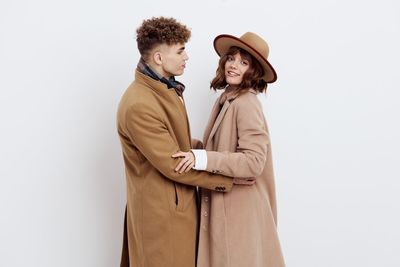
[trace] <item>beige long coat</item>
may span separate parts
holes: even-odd
[[[199,172],[192,170],[187,173],[180,174],[173,171],[180,159],[174,159],[170,156],[179,151],[187,151],[191,149],[191,140],[186,108],[173,89],[168,89],[166,85],[136,71],[135,80],[128,88],[120,101],[117,118],[118,122],[118,131],[121,141],[125,165],[127,189],[127,205],[125,242],[121,266],[126,267],[195,267],[198,223],[198,212],[196,198],[196,185],[213,190],[226,191],[232,189],[232,178],[225,177],[207,172]]]
[[[207,171],[234,177],[256,177],[256,183],[252,186],[234,186],[230,192],[225,193],[213,192],[209,190],[202,190],[198,267],[280,267],[285,266],[277,233],[277,218],[275,189],[270,140],[267,125],[263,113],[262,108],[255,91],[251,90],[239,95],[225,92],[217,101],[212,111],[204,136],[204,142],[208,158]]]

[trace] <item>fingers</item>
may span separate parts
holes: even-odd
[[[252,178],[245,180],[245,184],[248,185],[254,185],[256,181],[256,179]]]
[[[189,156],[185,156],[178,164],[175,169],[175,171],[180,172],[178,173],[187,172],[189,171],[193,168],[194,164],[194,158]],[[187,155],[189,155],[188,153]]]
[[[179,168],[177,167],[176,169],[179,173],[186,172],[190,171],[194,165],[194,161],[193,158],[189,158],[191,157],[183,159],[180,163],[181,166]]]
[[[175,171],[178,172],[178,171],[181,172],[181,170],[182,166],[186,163],[187,159],[185,158],[181,160],[177,166],[176,165]]]
[[[184,152],[180,151],[172,155],[173,158],[185,157],[185,154],[188,152]]]
[[[191,168],[192,163],[194,163],[189,159],[191,158],[188,158],[184,165],[181,168],[179,172],[180,173],[184,172],[188,172]]]
[[[173,158],[183,158],[176,167],[175,170],[175,171],[179,171],[185,163],[186,162],[188,153],[186,152],[185,152],[180,151],[172,155]]]
[[[178,164],[175,169],[175,171],[180,173],[189,171],[193,168],[195,163],[195,159],[193,153],[191,152],[184,152],[180,151],[172,155],[173,158],[183,158]]]
[[[256,179],[254,178],[234,178],[233,181],[234,184],[239,185],[249,185],[247,186],[254,185],[256,183]]]
[[[189,172],[194,166],[194,162],[192,162],[185,171],[185,172]]]
[[[254,185],[256,182],[255,178],[254,180],[248,180],[247,183],[248,181],[247,185]]]

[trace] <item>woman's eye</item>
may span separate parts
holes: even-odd
[[[246,61],[241,61],[241,64],[245,66],[247,66],[249,63]]]

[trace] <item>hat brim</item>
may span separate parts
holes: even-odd
[[[264,74],[263,79],[268,83],[274,83],[277,79],[277,75],[274,69],[267,59],[251,46],[244,42],[240,39],[234,36],[226,34],[218,35],[214,40],[214,47],[218,55],[221,56],[225,54],[229,49],[230,47],[235,46],[244,49],[257,59],[262,66],[264,70]]]

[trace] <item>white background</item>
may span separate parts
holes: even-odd
[[[122,221],[125,198],[125,184],[122,157],[115,125],[115,115],[120,97],[131,81],[138,58],[134,32],[143,19],[161,15],[174,17],[192,28],[192,37],[187,46],[189,60],[185,74],[178,79],[188,85],[185,95],[194,137],[201,137],[215,96],[207,87],[215,72],[218,59],[212,47],[212,38],[221,33],[240,35],[247,31],[256,32],[268,40],[271,49],[270,60],[278,72],[278,81],[269,87],[267,95],[260,96],[270,128],[275,166],[279,213],[279,230],[287,267],[400,267],[400,223],[399,116],[400,8],[397,0],[340,0],[270,1],[206,0],[193,2],[183,1],[100,1],[0,0],[0,266],[75,267],[118,267],[122,233]]]

